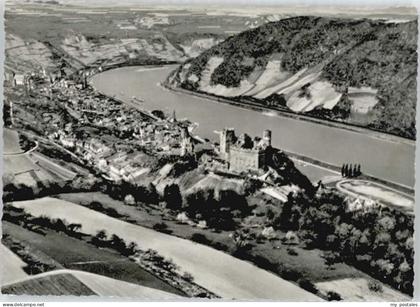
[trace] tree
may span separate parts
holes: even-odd
[[[53,222],[53,226],[52,224],[54,230],[60,232],[67,232],[67,223],[66,221],[59,218],[58,218]]]
[[[318,290],[314,284],[309,280],[305,278],[302,278],[298,280],[298,285],[302,288],[310,292],[315,294],[318,293]]]
[[[352,175],[353,177],[357,177],[357,164],[354,164],[352,170]]]
[[[182,276],[182,278],[188,282],[191,282],[189,283],[193,282],[194,278],[195,277],[191,276],[193,275],[187,272],[184,272]]]
[[[392,233],[396,223],[394,218],[390,216],[385,216],[378,220],[377,224],[379,228],[380,229],[385,231],[388,233]]]
[[[348,171],[348,164],[345,164],[344,166],[344,170],[343,174],[344,172],[344,177],[348,177],[349,172]]]
[[[184,208],[187,213],[189,217],[194,217],[198,214],[205,219],[210,215],[211,207],[216,202],[214,198],[214,190],[208,189],[204,190],[199,190],[186,196],[186,203]]]
[[[163,111],[159,110],[153,110],[151,113],[155,116],[161,119],[164,119],[165,117],[165,115]]]
[[[220,207],[216,206],[212,207],[211,214],[207,217],[206,221],[208,226],[216,229],[227,230],[231,230],[235,229],[236,224],[234,220],[233,219],[233,215],[230,208],[224,207]]]
[[[172,185],[167,185],[164,190],[164,194],[163,198],[166,203],[166,207],[173,210],[177,210],[182,208],[182,198],[179,187],[177,184],[170,184]]]
[[[333,269],[333,265],[340,262],[340,257],[338,253],[337,252],[327,251],[329,252],[324,252],[323,258],[324,258],[326,266],[327,264],[328,269]]]
[[[340,301],[342,300],[341,296],[337,293],[333,291],[328,291],[327,293],[327,297],[328,301]]]
[[[371,281],[368,282],[368,286],[369,290],[373,291],[374,292],[383,292],[383,288],[381,284],[379,282],[371,280]]]
[[[157,192],[156,187],[153,183],[150,183],[148,186],[147,191],[148,189],[148,202],[152,204],[157,204],[159,201],[159,196]]]
[[[22,184],[16,189],[20,192],[16,195],[16,192],[15,194],[15,200],[25,200],[32,199],[34,198],[34,194],[33,189],[31,186],[27,186],[26,184]]]
[[[276,225],[279,229],[286,230],[298,230],[299,226],[299,220],[302,215],[302,211],[306,210],[308,205],[308,201],[307,197],[303,193],[299,193],[295,196],[291,193],[289,193],[287,201],[283,205],[282,210],[278,218],[274,221],[275,227]]]
[[[249,232],[245,231],[247,230],[242,230],[240,231],[234,231],[230,236],[233,240],[235,244],[237,251],[240,250],[240,251],[249,250],[252,246],[250,242],[250,237]]]
[[[239,195],[236,191],[232,190],[228,189],[230,190],[220,190],[219,193],[219,205],[220,207],[224,207],[231,211],[238,211],[243,216],[247,216],[250,212],[250,208],[244,195]]]
[[[352,178],[353,176],[353,168],[351,163],[348,168],[348,177]]]
[[[131,194],[133,197],[135,202],[148,202],[148,192],[146,187],[141,185],[135,186],[130,183],[129,184],[125,184],[125,188],[126,192]]]
[[[124,254],[126,250],[126,245],[124,240],[117,235],[115,234],[114,233],[111,237],[110,243],[111,247],[122,254]]]
[[[68,225],[68,231],[74,233],[78,232],[82,227],[82,225],[78,223],[70,223],[72,224]]]
[[[136,254],[136,253],[138,250],[138,245],[134,242],[129,242],[131,243],[127,246],[126,251],[126,255],[128,255],[128,256]]]
[[[105,230],[101,230],[96,233],[96,234],[92,239],[91,241],[94,245],[99,246],[103,246],[105,241],[107,240],[107,235]]]
[[[357,176],[360,176],[361,174],[361,166],[362,165],[358,164],[356,172]]]
[[[127,195],[126,195],[124,199],[124,203],[127,205],[133,205],[135,204],[135,200],[133,196],[134,195],[129,194]]]
[[[243,187],[245,195],[250,195],[254,193],[259,189],[262,187],[262,182],[249,177],[246,177],[243,184]]]

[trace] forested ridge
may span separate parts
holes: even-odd
[[[394,23],[377,20],[359,19],[355,20],[318,17],[295,17],[265,24],[257,28],[246,31],[231,37],[184,64],[179,71],[183,69],[187,71],[186,76],[178,85],[191,90],[199,90],[200,78],[210,58],[221,57],[224,61],[211,73],[211,85],[219,84],[228,87],[237,87],[257,69],[264,69],[270,59],[274,56],[281,59],[281,69],[294,74],[304,68],[310,68],[321,72],[320,79],[330,82],[338,93],[343,94],[333,113],[333,117],[329,113],[318,112],[321,117],[346,120],[349,116],[349,107],[347,99],[348,87],[358,88],[367,87],[377,90],[376,97],[378,101],[371,113],[371,118],[366,126],[386,132],[414,139],[415,133],[416,84],[417,62],[417,20],[400,23]],[[187,78],[194,75],[198,78]]]

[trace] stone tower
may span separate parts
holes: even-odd
[[[220,154],[221,158],[226,159],[228,158],[230,149],[230,145],[234,143],[235,139],[235,133],[233,128],[225,128],[220,134]]]
[[[264,142],[266,146],[270,146],[271,148],[271,142],[272,134],[271,130],[266,129],[266,130],[263,131],[263,142]]]
[[[187,127],[182,127],[181,130],[181,156],[184,156],[188,154],[192,154],[194,151],[194,143],[191,136],[190,135]]]

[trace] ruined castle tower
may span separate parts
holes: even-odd
[[[271,142],[272,134],[271,130],[266,129],[266,130],[263,131],[263,141],[267,147],[268,146],[271,147]]]
[[[225,128],[220,133],[220,155],[222,159],[228,159],[229,154],[230,150],[230,145],[232,145],[235,141],[235,132],[233,128]]]

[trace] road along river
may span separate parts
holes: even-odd
[[[70,223],[80,223],[82,227],[81,231],[88,234],[94,235],[100,230],[106,230],[108,235],[115,234],[122,238],[127,242],[134,241],[142,250],[151,249],[156,250],[160,255],[168,259],[172,259],[180,268],[181,272],[189,272],[194,278],[194,282],[209,290],[225,299],[239,299],[244,300],[269,299],[287,301],[322,301],[319,297],[302,289],[294,284],[245,261],[240,260],[218,250],[187,240],[165,234],[143,227],[122,221],[73,203],[53,198],[46,197],[39,199],[12,203],[16,207],[23,208],[29,213],[35,216],[47,215],[51,218],[63,218]]]
[[[399,142],[385,137],[379,137],[375,134],[363,133],[347,130],[306,121],[259,112],[203,98],[167,90],[159,85],[176,66],[157,67],[124,67],[103,72],[93,77],[91,83],[96,89],[106,95],[139,104],[139,108],[151,110],[159,109],[172,114],[174,109],[178,118],[186,118],[200,125],[194,132],[202,137],[217,141],[217,135],[213,132],[228,127],[234,127],[238,133],[247,133],[253,136],[262,134],[263,129],[271,129],[273,146],[332,164],[340,166],[344,163],[361,163],[363,172],[376,177],[410,187],[414,187],[414,174],[415,144],[408,142]],[[144,101],[131,100],[133,96]]]

